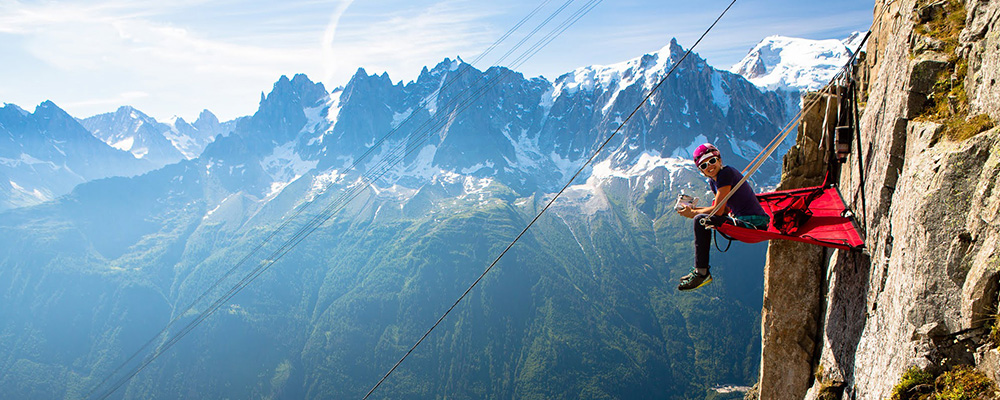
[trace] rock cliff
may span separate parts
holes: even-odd
[[[848,205],[857,212],[866,240],[866,252],[834,250],[773,241],[768,252],[762,320],[762,360],[759,387],[760,399],[887,399],[905,371],[914,367],[936,374],[958,365],[972,365],[995,381],[1000,377],[1000,358],[990,337],[996,323],[1000,265],[1000,190],[996,187],[1000,170],[1000,130],[993,127],[1000,117],[1000,2],[985,0],[876,0],[872,35],[856,75],[861,86],[860,152],[855,151],[844,166],[838,183]],[[823,137],[822,123],[808,122],[819,118],[811,113],[799,133],[798,144],[784,159],[783,189],[822,182],[824,170],[816,142]]]

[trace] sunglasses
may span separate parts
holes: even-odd
[[[720,159],[717,157],[712,157],[706,161],[699,164],[699,168],[703,170],[707,168],[708,168],[709,165],[713,165],[717,163]]]

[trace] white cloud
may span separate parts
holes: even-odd
[[[472,60],[527,11],[537,6],[536,1],[486,2],[479,0],[394,0],[374,2],[347,0],[182,0],[50,0],[36,1],[0,0],[0,53],[6,56],[0,67],[0,75],[20,78],[0,82],[0,99],[27,107],[49,98],[79,118],[116,109],[116,98],[162,120],[176,114],[190,120],[206,107],[223,119],[254,113],[260,92],[267,92],[280,75],[303,73],[331,87],[345,84],[358,66],[373,74],[388,71],[395,81],[415,79],[423,66],[433,66],[447,56]],[[686,48],[724,5],[722,0],[710,0],[707,5],[675,1],[623,0],[601,5],[518,70],[529,76],[545,75],[549,78],[581,66],[616,63],[662,47],[675,35]],[[757,40],[772,34],[810,37],[870,18],[870,3],[829,15],[811,2],[769,0],[759,7],[736,7],[697,51],[722,70],[742,57]],[[562,2],[552,2],[495,52],[502,53]],[[853,4],[864,0],[844,0]]]
[[[163,120],[175,114],[190,118],[206,107],[224,119],[254,113],[260,91],[267,92],[280,75],[304,73],[331,86],[344,85],[359,65],[374,73],[389,72],[394,79],[414,79],[422,67],[452,57],[478,51],[492,36],[481,20],[497,12],[472,0],[383,4],[356,3],[352,0],[328,1],[302,0],[276,3],[261,0],[243,1],[190,0],[175,2],[100,0],[32,2],[0,0],[0,34],[10,38],[1,48],[29,58],[16,60],[18,67],[0,65],[0,71],[21,75],[25,83],[4,86],[5,101],[22,102],[13,92],[31,93],[46,88],[45,98],[50,98],[78,117],[111,111],[121,104],[109,103],[117,99],[134,102],[129,104]],[[22,98],[37,102],[36,95],[24,94]],[[121,95],[142,92],[149,96]]]
[[[130,92],[124,92],[109,98],[94,98],[83,101],[62,104],[59,106],[70,108],[96,106],[115,108],[121,105],[134,103],[137,100],[149,97],[149,93],[137,91]]]
[[[188,69],[199,72],[239,73],[244,76],[268,74],[274,79],[273,72],[308,57],[304,48],[274,48],[234,44],[203,37],[185,28],[129,16],[102,14],[103,8],[76,8],[68,6],[54,11],[50,9],[36,10],[22,10],[23,17],[11,25],[21,28],[17,33],[28,37],[30,52],[43,61],[64,70],[87,69],[123,68],[157,75],[166,67]]]
[[[160,21],[157,15],[178,10],[140,8],[144,4],[107,2],[80,4],[47,3],[33,4],[6,1],[0,4],[0,32],[16,37],[33,60],[17,60],[22,62],[39,64],[39,69],[52,69],[58,74],[47,79],[71,78],[77,80],[62,82],[66,86],[94,86],[88,98],[84,92],[62,101],[62,105],[84,114],[108,111],[97,108],[114,98],[147,101],[147,106],[134,105],[162,119],[173,114],[196,115],[203,108],[210,108],[224,118],[253,113],[259,91],[265,90],[281,75],[302,72],[315,74],[319,67],[318,40],[300,41],[298,46],[238,43],[206,35],[195,28]],[[149,97],[117,94],[138,92],[153,93]],[[245,102],[237,107],[227,106],[240,101]],[[161,109],[152,109],[155,103],[163,104]],[[228,101],[221,96],[232,96]]]

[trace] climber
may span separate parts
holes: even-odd
[[[733,186],[737,184],[743,177],[739,171],[729,166],[723,166],[719,150],[712,144],[706,143],[699,146],[692,156],[700,171],[707,177],[710,188],[716,194],[711,207],[699,207],[683,206],[676,212],[685,217],[694,219],[695,251],[695,264],[690,273],[681,278],[678,289],[683,291],[697,289],[710,283],[712,279],[709,269],[709,253],[712,237],[710,229],[723,224],[728,224],[755,229],[767,229],[771,220],[760,204],[749,182],[742,184],[725,204],[720,205],[714,215],[709,215],[718,202],[723,201]]]

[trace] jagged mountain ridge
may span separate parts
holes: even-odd
[[[238,119],[224,122],[220,122],[216,116],[208,110],[203,110],[194,122],[190,123],[179,117],[172,118],[166,124],[172,128],[163,135],[188,159],[193,159],[200,155],[204,148],[219,135],[225,136],[229,134]]]
[[[0,210],[32,205],[51,200],[70,191],[77,184],[110,176],[133,176],[150,170],[156,167],[144,160],[137,160],[128,153],[109,147],[93,136],[71,116],[50,101],[46,101],[37,106],[34,112],[30,113],[12,104],[6,104],[0,111],[0,152]]]
[[[553,84],[539,78],[529,79],[498,66],[482,72],[458,60],[447,60],[424,72],[414,82],[393,84],[388,75],[369,75],[361,69],[342,90],[329,92],[303,75],[278,80],[270,94],[263,96],[259,112],[235,128],[233,138],[211,145],[200,162],[208,168],[241,168],[240,176],[258,180],[253,186],[262,189],[298,176],[311,169],[342,170],[356,162],[384,133],[394,133],[362,163],[357,173],[367,172],[406,153],[406,158],[385,173],[379,184],[416,187],[437,175],[448,173],[499,179],[519,191],[548,190],[559,185],[613,132],[683,50],[675,41],[661,51],[615,66],[582,68],[559,78]],[[702,59],[690,56],[596,160],[610,161],[615,168],[624,169],[645,154],[661,158],[688,158],[692,147],[706,141],[716,143],[734,165],[745,166],[777,131],[777,124],[783,122],[785,107],[774,93],[762,92],[736,75],[711,68]],[[773,176],[777,163],[767,164],[759,177]],[[476,102],[470,103],[471,94],[484,93]]]
[[[114,113],[103,114],[81,120],[74,118],[49,100],[40,104],[32,114],[13,104],[5,104],[0,119],[0,129],[7,138],[0,147],[0,204],[0,210],[37,205],[68,193],[78,184],[102,178],[116,176],[135,176],[187,158],[195,158],[216,135],[227,134],[236,121],[221,123],[206,109],[192,125],[178,118],[165,125],[131,107],[122,107]]]
[[[131,107],[123,106],[113,113],[100,114],[81,120],[81,124],[98,138],[115,148],[129,152],[139,159],[145,159],[158,166],[166,165],[181,160],[185,156],[162,134],[170,129],[167,125],[158,122],[154,119]]]

